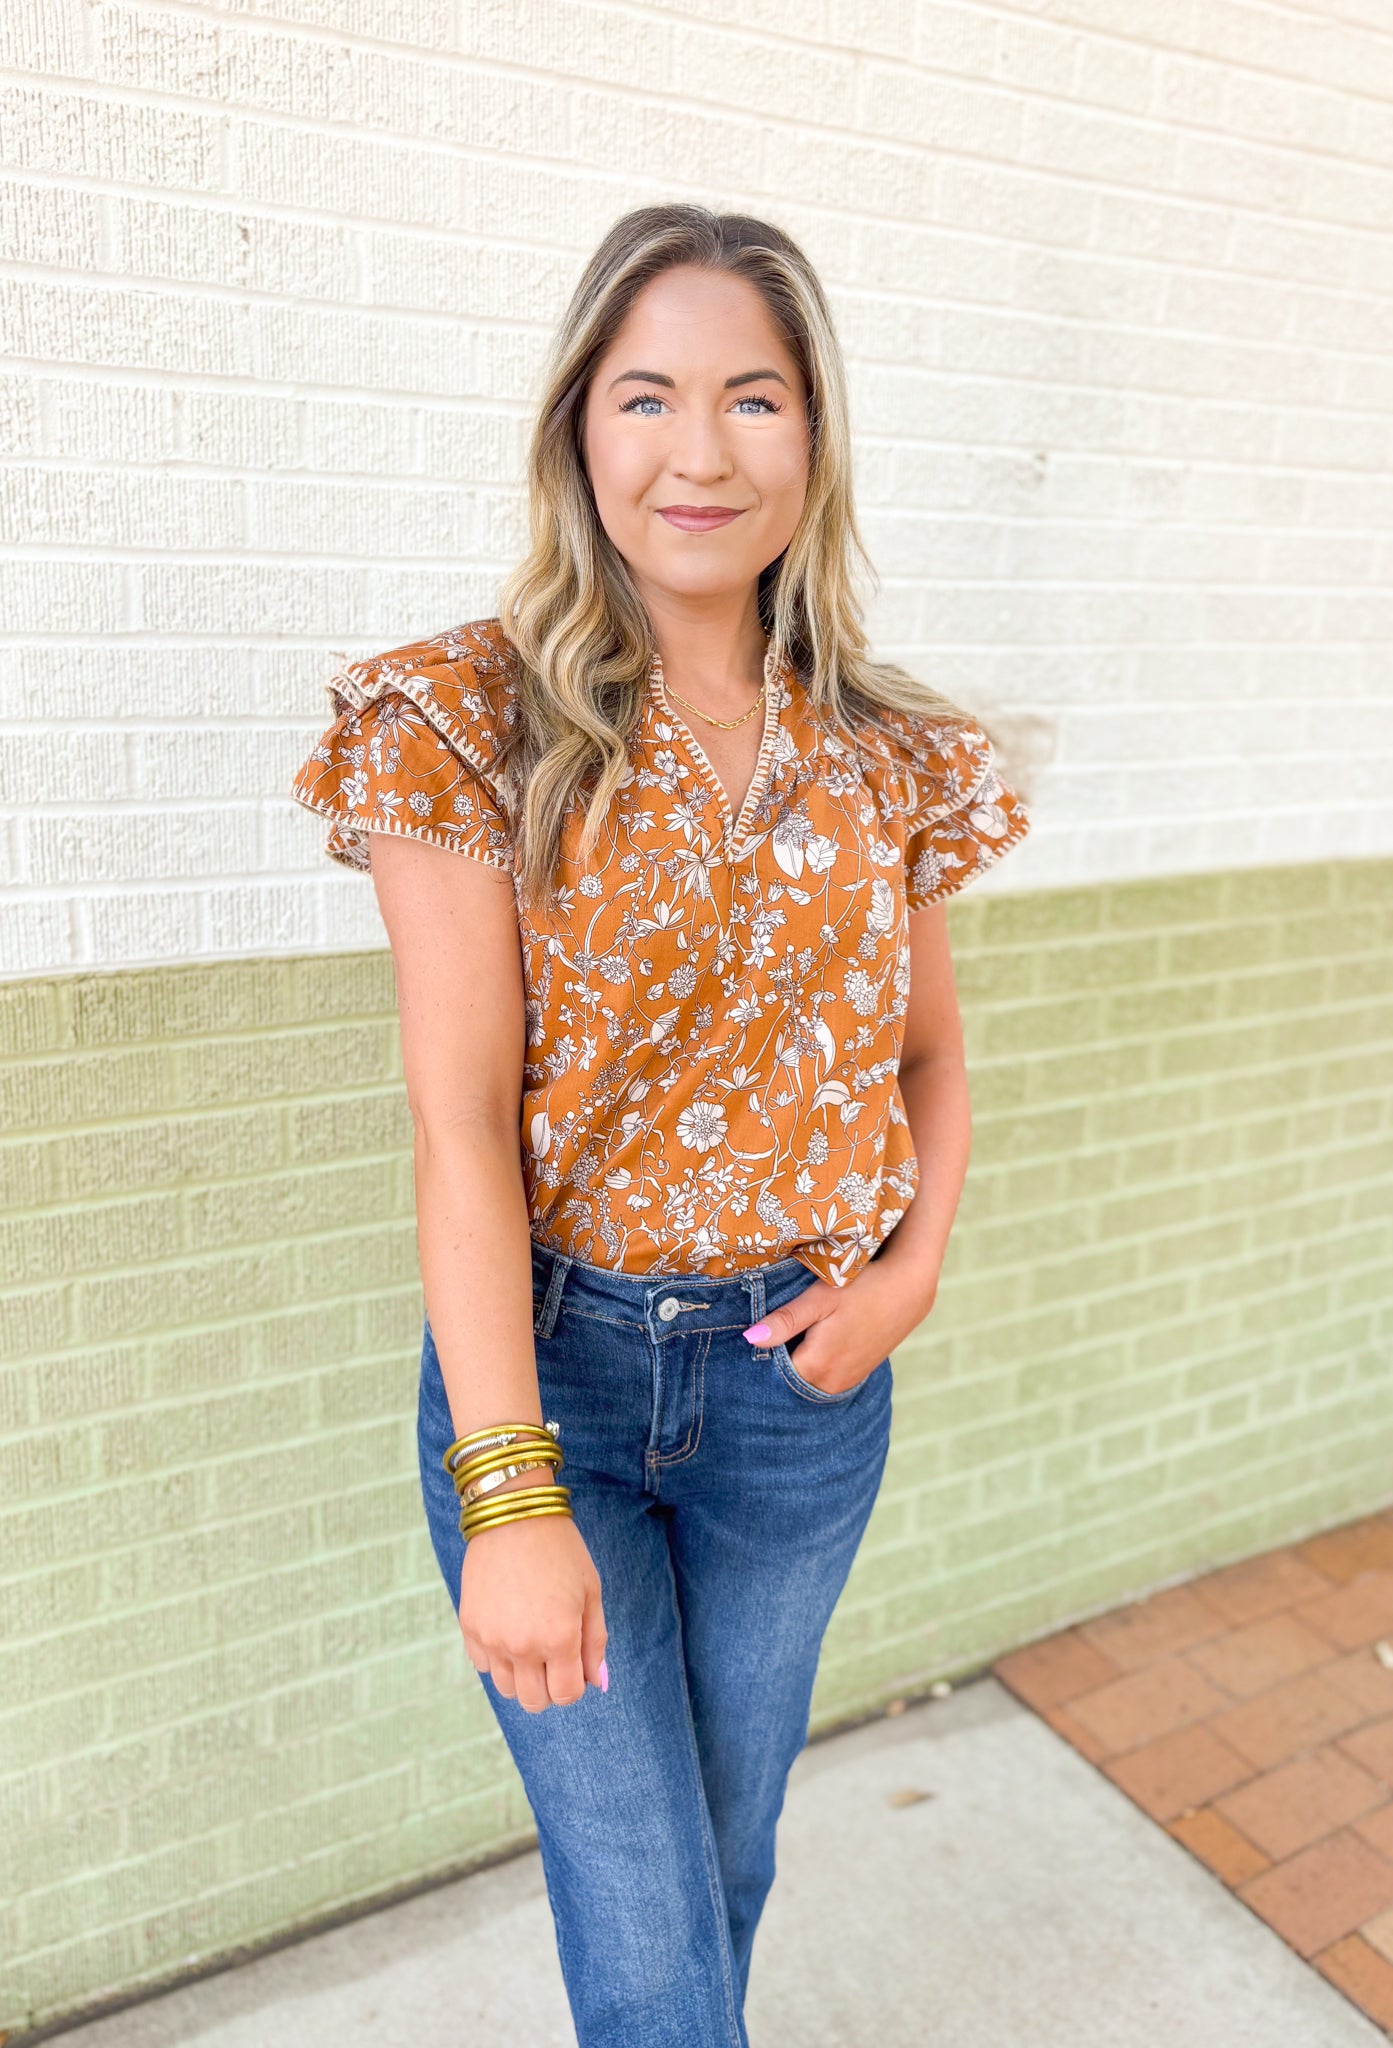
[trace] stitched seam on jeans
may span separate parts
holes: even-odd
[[[604,1316],[581,1308],[572,1303],[568,1305],[568,1313],[573,1317],[604,1322],[621,1328],[642,1330],[646,1327],[642,1320]]]
[[[564,1306],[566,1315],[605,1322],[627,1329],[644,1329],[648,1326],[642,1318],[626,1318],[606,1316],[583,1308],[572,1302],[566,1302]],[[703,1331],[713,1333],[744,1330],[748,1324],[737,1321],[729,1324],[717,1325],[702,1324]]]
[[[772,1359],[784,1377],[783,1368],[779,1363],[778,1354],[781,1349],[787,1355],[787,1344],[777,1345],[752,1346],[752,1355],[759,1363],[765,1363]],[[764,1282],[760,1282],[760,1306],[756,1322],[764,1320],[766,1309],[764,1294]],[[790,1297],[790,1303],[782,1303],[780,1307],[787,1306],[799,1296]],[[779,1313],[778,1309],[767,1313]]]
[[[679,1688],[686,1711],[683,1718],[688,1738],[688,1757],[697,1803],[701,1836],[727,2003],[727,2013],[731,2029],[731,2048],[740,2048],[740,2027],[736,2004],[729,1930],[728,1909],[720,1876],[713,1827],[708,1806],[689,1692],[684,1681]],[[674,1570],[669,1552],[668,1563],[670,1600],[677,1625],[679,1648],[682,1642],[682,1623]]]
[[[704,1388],[705,1366],[713,1332],[707,1331],[705,1342],[694,1363],[697,1384],[694,1392],[695,1435],[690,1421],[686,1443],[678,1451],[669,1455],[660,1454],[655,1457],[654,1464],[662,1469],[683,1462],[694,1455],[699,1445],[704,1414]]]
[[[832,1394],[816,1388],[797,1372],[786,1344],[776,1347],[776,1364],[781,1375],[792,1391],[811,1405],[840,1405],[849,1400],[866,1383],[864,1379],[855,1383],[851,1388]],[[780,1350],[784,1355],[781,1361],[777,1355]]]

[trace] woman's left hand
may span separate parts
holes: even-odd
[[[846,1392],[868,1376],[928,1314],[936,1296],[937,1276],[906,1278],[887,1262],[871,1261],[843,1288],[817,1279],[786,1305],[767,1314],[743,1333],[754,1347],[782,1345],[803,1333],[791,1356],[800,1377],[830,1396]]]

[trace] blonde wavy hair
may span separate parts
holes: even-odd
[[[518,882],[528,898],[552,906],[563,822],[574,801],[589,789],[581,851],[592,849],[612,796],[628,769],[628,739],[641,715],[655,645],[649,618],[626,565],[601,524],[582,456],[583,412],[592,375],[640,291],[660,273],[681,264],[742,276],[759,292],[805,380],[810,438],[809,475],[803,511],[789,545],[758,579],[758,608],[776,657],[788,656],[818,718],[856,744],[858,724],[879,725],[877,711],[887,708],[985,727],[896,664],[870,659],[856,572],[878,589],[878,578],[856,525],[845,367],[824,292],[808,257],[786,233],[762,219],[685,204],[660,204],[632,210],[612,224],[581,275],[551,346],[527,458],[530,547],[499,587],[497,616],[517,655],[518,718],[495,763],[509,800]]]

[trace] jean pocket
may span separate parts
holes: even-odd
[[[819,1388],[802,1376],[794,1366],[788,1346],[782,1343],[774,1347],[772,1354],[779,1373],[789,1387],[804,1400],[820,1405],[838,1405],[853,1399],[867,1383],[872,1374],[843,1390],[832,1392]]]

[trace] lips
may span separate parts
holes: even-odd
[[[670,524],[684,531],[704,533],[725,525],[742,515],[740,509],[720,508],[703,508],[687,506],[670,506],[659,509],[660,515]]]

